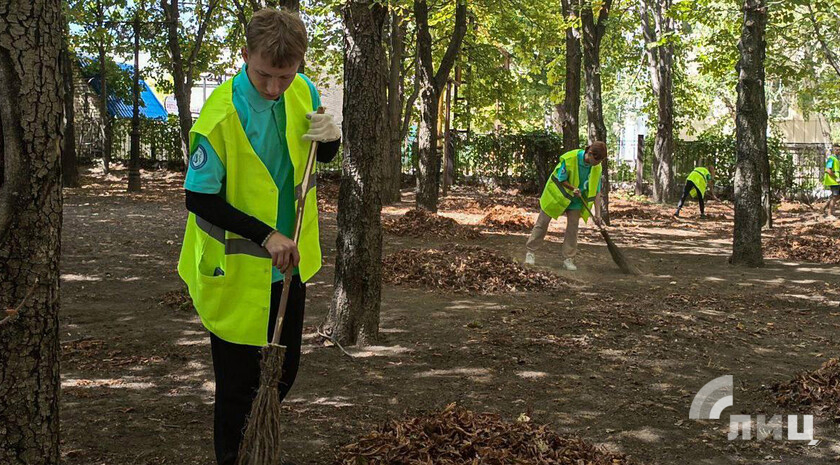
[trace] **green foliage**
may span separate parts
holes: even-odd
[[[525,133],[509,134],[492,134],[476,135],[468,139],[456,138],[456,165],[457,175],[462,178],[471,178],[478,181],[493,180],[498,183],[505,184],[513,182],[539,184],[544,182],[551,170],[558,161],[563,149],[562,135],[556,133],[543,131],[534,131]]]

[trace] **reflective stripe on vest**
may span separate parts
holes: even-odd
[[[551,173],[543,191],[540,201],[541,209],[552,218],[558,218],[572,202],[574,195],[566,189],[555,175],[560,166],[564,161],[569,177],[568,182],[573,185],[579,185],[578,155],[581,150],[573,150],[562,155],[561,160]],[[603,165],[599,164],[592,167],[589,175],[587,191],[582,193],[587,203],[592,202],[597,196]],[[581,217],[586,221],[590,216],[585,209],[581,212]]]
[[[840,160],[835,156],[832,155],[828,158],[833,160],[832,168],[831,168],[835,176],[833,179],[827,172],[824,175],[823,183],[824,187],[828,187],[833,186],[840,185]]]
[[[212,225],[191,213],[188,219],[178,267],[179,274],[188,286],[195,307],[205,327],[221,339],[238,344],[261,346],[267,343],[268,322],[272,278],[270,254],[252,241]],[[234,207],[268,225],[276,225],[279,196],[278,189],[268,170],[254,151],[244,131],[232,100],[232,79],[215,89],[203,107],[200,116],[191,129],[191,145],[199,133],[207,139],[225,167],[224,199]],[[301,281],[307,282],[321,267],[316,190],[314,182],[306,193],[300,191],[304,168],[311,144],[302,138],[310,125],[305,115],[313,109],[309,85],[303,77],[297,76],[284,94],[286,117],[286,140],[294,172],[295,204],[305,195],[306,203],[298,247],[301,257],[299,269]]]

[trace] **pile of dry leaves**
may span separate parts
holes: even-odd
[[[193,306],[191,298],[186,288],[181,288],[167,292],[160,297],[160,303],[178,311],[193,311]]]
[[[823,412],[833,416],[834,420],[840,420],[840,359],[830,359],[814,372],[802,372],[794,379],[786,383],[780,383],[771,387],[775,394],[775,399],[780,405],[796,408],[810,413]]]
[[[383,278],[387,283],[427,287],[462,292],[485,294],[522,291],[536,291],[558,289],[564,282],[556,275],[534,271],[524,267],[511,259],[487,248],[450,244],[438,249],[422,249],[416,248],[400,250],[385,257],[383,261]]]
[[[519,207],[496,205],[489,211],[481,221],[481,224],[493,228],[509,231],[530,231],[534,225],[535,215]]]
[[[789,229],[778,228],[777,234],[773,238],[765,240],[765,256],[771,258],[779,258],[792,260],[834,264],[840,264],[840,250],[837,246],[837,242],[840,237],[840,222],[833,223],[819,223],[800,226]]]
[[[482,235],[479,231],[471,227],[462,225],[453,219],[418,209],[413,209],[408,211],[402,216],[392,219],[384,219],[382,226],[384,232],[399,236],[424,237],[432,237],[446,239],[477,239]]]
[[[477,414],[451,404],[443,411],[401,421],[394,421],[340,449],[336,465],[432,464],[440,465],[483,464],[552,465],[621,465],[633,463],[627,456],[611,453],[575,437],[564,438],[549,430],[547,426],[538,426],[530,423],[526,417],[514,423],[502,421],[497,415]]]

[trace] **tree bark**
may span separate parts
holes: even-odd
[[[161,0],[161,7],[164,13],[167,29],[167,42],[170,54],[171,68],[174,84],[174,92],[178,112],[182,157],[185,167],[188,166],[189,154],[189,135],[193,121],[191,113],[191,92],[195,77],[195,66],[209,22],[219,4],[219,0],[210,0],[198,26],[193,45],[185,62],[181,45],[181,39],[179,31],[180,19],[180,9],[179,0]]]
[[[0,314],[0,463],[7,465],[28,465],[59,464],[59,366],[58,307],[60,234],[62,215],[60,155],[64,100],[60,62],[64,21],[59,0],[12,0],[0,3],[0,91],[0,205],[0,309],[15,309]]]
[[[657,101],[657,129],[654,142],[654,156],[656,160],[654,175],[653,196],[655,201],[662,203],[673,199],[676,193],[673,160],[674,147],[673,76],[674,46],[670,41],[653,47],[664,37],[668,37],[674,30],[674,20],[666,15],[671,5],[671,0],[639,0],[639,11],[646,48],[652,89]]]
[[[61,158],[63,187],[79,187],[79,177],[77,163],[75,124],[75,80],[73,70],[73,64],[74,60],[71,53],[66,35],[63,42],[61,65],[62,64],[63,87],[65,94],[65,103],[64,107],[65,117],[62,145]],[[64,29],[67,30],[66,24]]]
[[[566,54],[565,58],[566,72],[564,87],[564,104],[556,106],[562,130],[564,152],[580,148],[579,127],[582,54],[580,40],[580,31],[572,27],[566,28],[565,40]],[[562,13],[565,19],[569,20],[577,16],[578,12],[572,9],[574,0],[562,0]]]
[[[456,9],[455,26],[446,51],[436,73],[434,69],[432,54],[432,41],[428,21],[428,6],[425,0],[414,0],[414,9],[417,31],[417,51],[419,63],[417,80],[420,88],[420,118],[418,132],[418,156],[419,166],[417,180],[418,187],[416,198],[417,207],[433,212],[437,212],[438,192],[440,181],[440,154],[437,150],[437,122],[441,93],[460,50],[466,31],[466,0],[458,0]]]
[[[767,19],[767,7],[766,0],[744,0],[744,20],[738,45],[740,56],[737,68],[739,74],[736,125],[737,151],[736,170],[734,182],[735,194],[735,216],[733,246],[733,253],[730,259],[732,264],[756,267],[763,265],[762,246],[761,242],[762,212],[761,186],[763,166],[767,157],[767,115],[764,84],[765,76],[764,62],[766,49],[765,34]]]
[[[636,170],[635,187],[635,194],[640,197],[644,192],[643,186],[644,178],[643,180],[644,168],[644,135],[639,134],[637,138],[637,146],[635,166]]]
[[[396,11],[392,11],[390,15],[389,50],[388,110],[389,136],[390,134],[389,155],[383,165],[382,204],[389,204],[397,202],[401,199],[401,181],[402,167],[401,163],[402,151],[401,125],[404,100],[403,75],[403,62],[406,28],[405,23]]]
[[[140,102],[139,81],[139,63],[140,21],[139,12],[135,11],[132,24],[134,45],[134,62],[132,92],[132,114],[130,144],[130,156],[128,166],[128,192],[141,192],[141,184],[139,164],[140,160],[140,125],[139,106]]]
[[[613,0],[606,0],[602,3],[596,20],[592,7],[586,0],[582,0],[580,12],[582,25],[583,51],[588,129],[588,144],[597,141],[607,142],[607,130],[604,122],[601,87],[600,52],[601,42],[606,29],[606,23]],[[601,216],[606,224],[610,225],[609,210],[609,194],[610,190],[609,175],[609,157],[602,162],[603,168],[601,198]]]
[[[339,343],[365,345],[374,343],[378,338],[382,274],[381,265],[382,246],[380,189],[382,170],[381,165],[388,155],[388,134],[386,82],[388,65],[383,43],[388,12],[384,5],[374,0],[350,0],[342,8],[344,27],[344,102],[342,179],[339,191],[337,223],[338,229],[334,297],[323,328]]]
[[[108,87],[107,84],[107,71],[106,48],[104,42],[100,41],[98,45],[99,71],[100,90],[99,101],[99,108],[104,137],[102,156],[103,158],[103,170],[105,175],[109,174],[112,151],[113,130],[111,118],[107,108]],[[98,28],[102,31],[105,27],[105,14],[101,1],[97,1]]]

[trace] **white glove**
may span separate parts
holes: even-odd
[[[336,140],[341,137],[341,132],[339,128],[333,120],[333,115],[323,113],[311,112],[306,115],[307,119],[311,120],[309,131],[302,138],[306,140],[321,142],[328,142]]]

